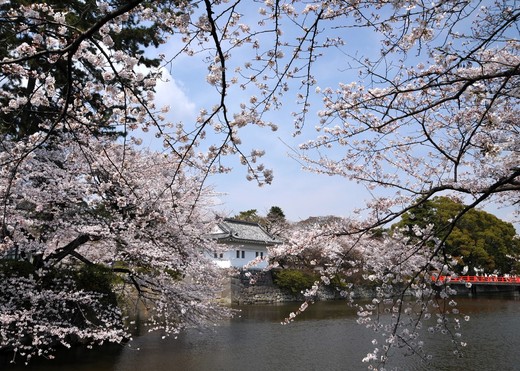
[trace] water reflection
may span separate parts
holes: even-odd
[[[55,361],[35,363],[28,368],[9,366],[7,370],[71,370],[78,371],[91,370],[102,371],[223,370],[367,370],[361,359],[372,347],[373,333],[356,324],[356,312],[341,301],[314,304],[295,322],[287,326],[279,325],[284,317],[298,308],[299,303],[267,306],[243,306],[241,315],[213,329],[202,331],[193,330],[182,334],[176,339],[169,338],[162,340],[160,334],[147,334],[136,338],[131,347],[109,346],[90,351],[76,350]],[[452,350],[448,337],[438,336],[432,338],[426,345],[427,350],[435,355],[433,363],[427,366],[413,357],[396,355],[390,364],[405,370],[513,370],[520,365],[520,297],[484,297],[476,298],[457,298],[461,311],[471,316],[472,320],[466,324],[463,330],[464,338],[468,343],[465,357],[461,359],[449,355]]]

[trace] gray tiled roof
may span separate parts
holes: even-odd
[[[259,224],[232,219],[225,219],[218,225],[223,233],[218,233],[211,235],[220,242],[239,242],[271,245],[283,243],[263,229]]]

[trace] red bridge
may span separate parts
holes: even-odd
[[[468,283],[503,285],[520,285],[520,277],[516,277],[488,276],[446,276],[440,275],[442,276],[432,276],[432,280],[435,281],[464,284],[470,282]]]

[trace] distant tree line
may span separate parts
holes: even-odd
[[[435,198],[418,206],[404,214],[399,222],[393,224],[390,228],[374,230],[372,234],[372,238],[379,238],[384,234],[401,232],[409,238],[419,240],[423,236],[416,236],[416,231],[426,229],[429,225],[433,226],[431,233],[438,240],[446,239],[445,244],[445,254],[456,262],[454,266],[456,273],[464,271],[468,274],[520,274],[520,240],[513,225],[500,219],[494,215],[479,209],[471,209],[456,222],[453,230],[449,230],[452,220],[466,207],[463,203],[444,196]],[[258,223],[270,232],[282,236],[289,230],[333,223],[340,218],[332,216],[324,217],[312,217],[296,223],[292,223],[286,220],[283,210],[277,206],[272,206],[265,216],[259,214],[258,209],[251,209],[240,212],[234,216],[235,219]],[[298,256],[286,257],[281,264],[286,267],[310,267],[311,263],[324,265],[331,262],[327,262],[320,246],[310,245]]]

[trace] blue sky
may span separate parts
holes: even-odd
[[[271,114],[271,121],[278,125],[278,129],[275,133],[269,128],[247,127],[239,133],[246,153],[251,149],[263,149],[267,152],[259,161],[274,171],[274,180],[272,184],[261,187],[246,179],[246,169],[234,159],[226,158],[227,164],[231,164],[234,170],[228,174],[217,175],[210,178],[209,183],[215,186],[216,191],[220,193],[218,210],[230,216],[237,214],[242,210],[257,209],[260,214],[266,214],[271,206],[280,206],[290,221],[304,220],[310,216],[328,215],[349,216],[356,207],[362,207],[364,199],[370,196],[364,187],[338,176],[334,177],[302,171],[302,165],[288,155],[301,143],[315,137],[314,124],[318,120],[313,114],[302,136],[293,137],[293,119],[290,112],[296,108],[294,92],[288,92],[284,109]],[[157,106],[167,105],[171,107],[170,120],[181,121],[187,124],[194,121],[197,113],[201,108],[211,106],[217,95],[205,81],[206,69],[202,63],[196,67],[197,61],[192,59],[176,62],[170,76],[165,76],[166,82],[160,83],[157,90]],[[158,149],[160,145],[155,141],[152,135],[147,135],[143,145]],[[337,66],[323,66],[328,76]],[[319,95],[315,94],[315,109],[319,107]],[[329,61],[334,64],[334,60]]]
[[[257,209],[260,214],[266,214],[271,206],[280,206],[289,220],[296,221],[304,219],[310,216],[327,215],[349,216],[352,210],[363,205],[363,199],[369,196],[362,186],[339,177],[314,174],[302,170],[302,165],[288,155],[292,148],[304,141],[304,137],[292,137],[292,118],[288,111],[276,113],[279,130],[274,132],[267,128],[248,127],[240,134],[245,148],[265,149],[266,153],[261,162],[274,171],[274,180],[272,184],[259,187],[256,183],[246,180],[246,169],[231,158],[225,160],[235,168],[231,173],[212,176],[208,182],[215,186],[216,191],[220,193],[218,209],[231,216],[248,209]],[[157,92],[157,104],[170,104],[172,114],[178,120],[187,123],[195,119],[196,113],[203,106],[197,102],[206,100],[199,93],[208,88],[204,81],[198,81],[200,76],[195,73],[186,74],[181,72],[170,77],[169,83],[162,83]],[[156,149],[158,145],[150,134],[145,145]],[[308,130],[313,131],[310,124]],[[203,69],[199,74],[205,74]],[[294,96],[288,95],[289,100]]]
[[[308,123],[303,136],[292,137],[292,118],[289,111],[296,106],[287,105],[286,109],[274,114],[280,130],[273,132],[268,128],[251,127],[244,130],[241,136],[245,148],[264,148],[266,153],[262,160],[265,166],[274,170],[274,180],[272,184],[260,187],[254,182],[246,180],[246,169],[240,165],[236,159],[227,158],[228,164],[232,164],[234,169],[231,173],[212,176],[208,182],[220,193],[217,210],[227,216],[233,216],[244,210],[257,209],[260,214],[266,214],[271,206],[280,206],[290,221],[303,220],[311,216],[321,216],[330,215],[353,217],[353,211],[357,208],[362,208],[365,202],[371,198],[370,192],[362,185],[338,176],[330,176],[303,171],[300,163],[289,156],[294,147],[315,135],[311,119]],[[171,114],[177,120],[187,123],[195,119],[198,110],[208,104],[208,87],[205,82],[204,70],[192,69],[189,74],[181,68],[166,79],[170,80],[160,84],[157,91],[157,105],[167,104],[171,105]],[[509,222],[514,208],[500,209],[489,205],[486,210]],[[150,134],[145,145],[155,148],[159,147]],[[287,101],[294,97],[288,94]],[[316,99],[315,103],[318,107],[320,102]],[[333,70],[335,65],[328,68]]]
[[[330,215],[351,216],[353,209],[363,207],[363,201],[371,196],[363,186],[337,176],[333,177],[302,171],[302,166],[288,154],[301,143],[315,138],[316,132],[314,127],[318,120],[316,114],[311,114],[302,135],[296,137],[292,136],[294,129],[292,111],[300,109],[296,104],[296,90],[291,90],[284,96],[283,109],[269,113],[269,119],[279,127],[275,133],[268,128],[248,127],[240,131],[244,152],[248,153],[251,149],[262,149],[267,152],[260,162],[274,171],[274,180],[272,184],[261,187],[246,179],[246,169],[235,159],[228,158],[226,163],[234,168],[233,173],[214,176],[208,180],[220,194],[218,210],[230,216],[249,209],[257,209],[260,214],[266,214],[271,206],[280,206],[290,221],[302,220],[312,216]],[[181,54],[164,72],[164,81],[158,85],[156,97],[157,106],[168,105],[172,108],[168,119],[174,122],[182,121],[188,126],[195,118],[200,109],[210,107],[217,102],[218,94],[206,81],[207,65],[201,60],[207,56],[202,54],[189,57]],[[317,86],[335,88],[338,82],[345,80],[347,66],[345,56],[339,53],[333,53],[322,59],[313,66],[313,72],[319,79]],[[367,43],[377,46],[377,36],[365,33],[364,38],[358,30],[354,38],[347,39],[347,45],[351,45],[352,54],[359,49],[366,49]],[[241,65],[250,57],[251,48],[244,48],[233,52],[235,64]],[[168,43],[159,50],[167,56],[175,53],[181,44],[173,39]],[[143,145],[159,149],[161,144],[155,141],[152,135],[147,135]],[[321,96],[312,92],[313,110],[319,110],[321,106]],[[241,92],[235,89],[238,102]]]
[[[334,215],[341,216],[352,216],[354,209],[362,207],[371,196],[364,186],[340,177],[315,174],[303,171],[300,164],[289,156],[292,147],[296,148],[299,144],[317,136],[314,127],[318,120],[315,114],[311,113],[302,135],[293,138],[293,119],[291,112],[299,109],[296,103],[295,91],[289,91],[285,96],[283,109],[270,113],[270,120],[280,127],[276,133],[267,128],[247,127],[241,131],[244,152],[248,153],[252,149],[264,149],[266,153],[261,162],[274,171],[274,180],[272,184],[260,187],[255,183],[246,180],[246,169],[241,166],[237,160],[227,159],[227,165],[233,165],[233,173],[213,176],[208,182],[220,193],[218,210],[230,217],[244,210],[257,209],[260,214],[266,214],[271,206],[280,206],[290,221],[302,220],[312,216]],[[168,105],[172,108],[168,118],[174,122],[183,121],[187,126],[196,119],[199,109],[211,107],[218,101],[218,93],[206,82],[207,66],[203,61],[204,54],[188,57],[181,54],[164,72],[164,81],[157,88],[157,106]],[[335,88],[339,82],[348,83],[358,79],[353,71],[347,71],[347,58],[337,51],[315,63],[313,73],[318,79],[318,86]],[[345,36],[348,52],[355,55],[360,49],[365,53],[379,49],[377,35],[357,32],[349,37]],[[510,220],[513,209],[498,210],[489,206],[489,211],[506,220]],[[249,57],[247,48],[234,53],[234,59],[239,65]],[[160,51],[168,56],[180,46],[173,40]],[[314,110],[320,110],[321,96],[313,93],[312,102]],[[144,145],[153,148],[161,147],[148,135]],[[229,100],[233,102],[235,93],[237,102],[242,98],[239,90],[230,93]]]

